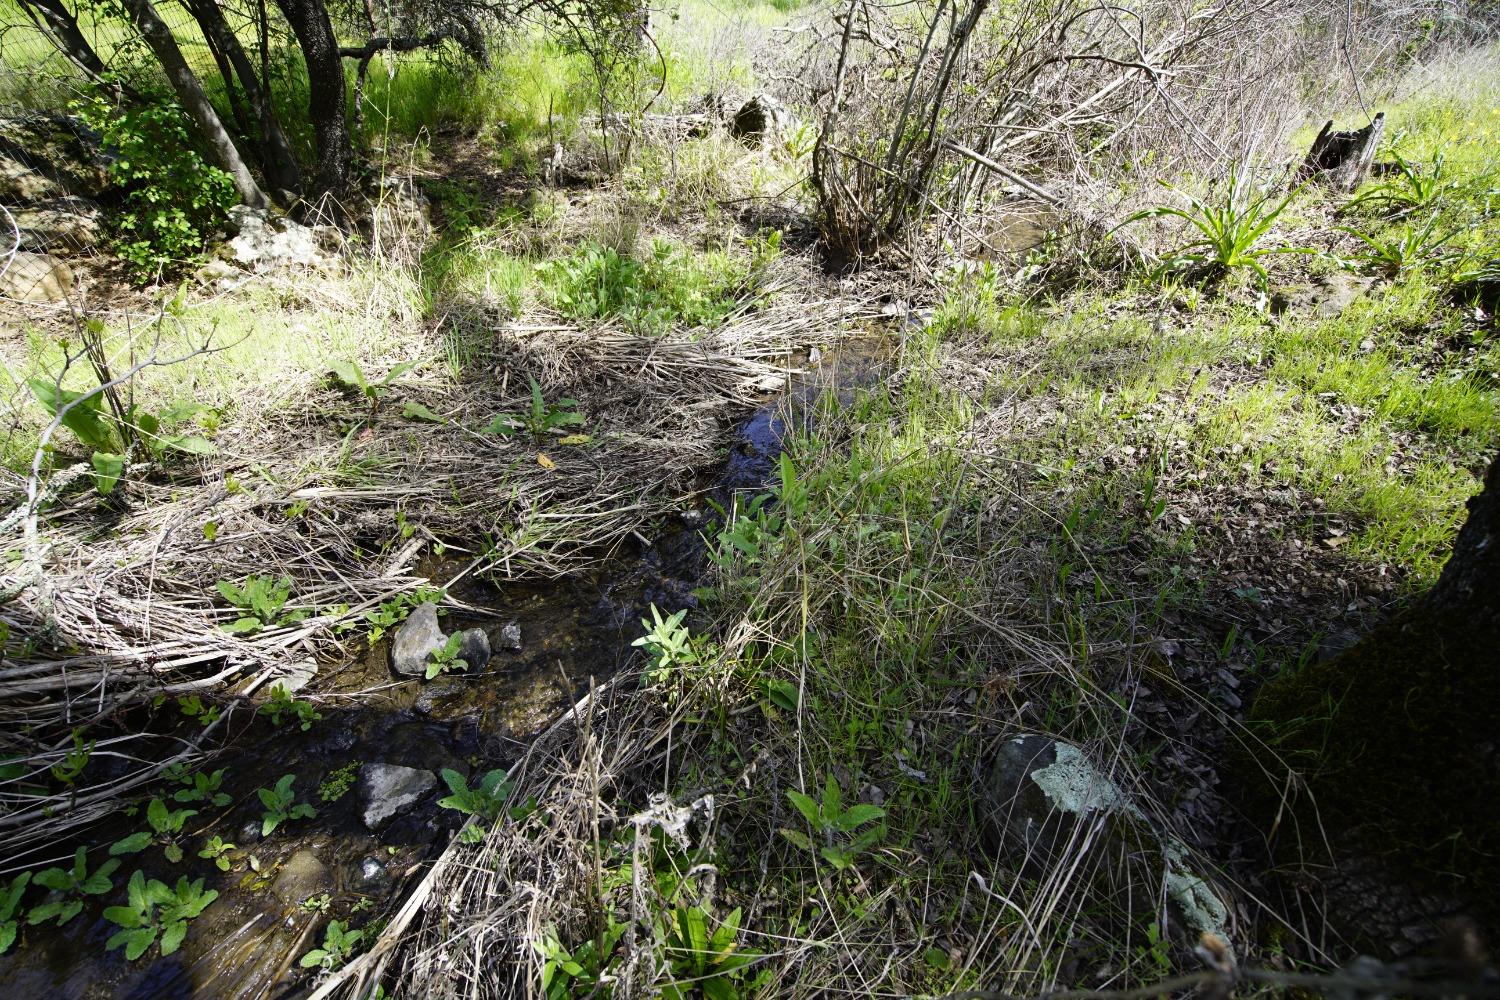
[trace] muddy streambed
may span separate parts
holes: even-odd
[[[379,765],[397,765],[433,775],[448,767],[472,779],[518,760],[533,736],[632,659],[632,644],[652,603],[665,613],[698,606],[694,592],[711,568],[705,536],[712,530],[714,504],[724,505],[739,491],[758,492],[774,479],[787,414],[805,414],[814,395],[831,384],[842,398],[874,379],[891,348],[888,336],[863,339],[840,350],[836,366],[823,359],[820,376],[803,379],[788,394],[759,408],[733,429],[724,464],[704,477],[700,503],[659,524],[655,537],[638,541],[597,570],[541,585],[497,584],[464,574],[466,559],[428,555],[418,569],[463,607],[444,616],[442,630],[484,629],[494,652],[484,669],[426,680],[402,679],[391,671],[390,632],[356,659],[324,666],[309,689],[321,717],[305,729],[287,715],[274,725],[265,711],[231,710],[222,722],[223,745],[195,769],[203,775],[221,770],[220,803],[170,800],[189,785],[166,782],[154,792],[175,809],[196,809],[175,839],[184,857],[171,864],[160,844],[122,858],[110,893],[89,899],[80,914],[63,926],[27,926],[18,945],[0,959],[0,978],[27,998],[256,998],[300,995],[314,980],[298,959],[322,943],[326,926],[335,918],[373,938],[387,913],[463,823],[464,814],[438,806],[442,784],[374,821],[366,785]],[[105,944],[119,928],[102,917],[104,906],[122,903],[128,877],[136,870],[170,885],[199,878],[220,896],[190,923],[180,950],[162,958],[155,946],[133,963]],[[107,860],[105,845],[147,827],[143,809],[134,816],[116,815],[82,839],[26,861],[29,867],[68,866],[76,846],[87,846],[90,871]],[[289,820],[263,838],[260,788],[271,788],[291,774],[296,801],[313,805],[316,816]],[[201,856],[213,837],[230,846],[215,857]]]

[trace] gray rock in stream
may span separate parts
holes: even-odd
[[[360,768],[360,790],[364,807],[361,819],[371,831],[378,831],[404,810],[416,803],[436,788],[437,777],[430,771],[385,763],[367,763]]]
[[[521,652],[523,647],[521,631],[518,623],[512,622],[502,628],[499,647],[512,652]]]
[[[445,642],[447,636],[439,629],[436,603],[427,602],[416,607],[398,629],[392,644],[392,664],[395,671],[402,676],[415,677],[424,677],[429,654]]]
[[[392,646],[392,667],[401,676],[424,678],[429,657],[432,651],[442,646],[450,637],[439,628],[436,603],[427,602],[416,607],[397,631]],[[492,655],[488,635],[480,628],[471,628],[463,632],[458,657],[466,661],[468,673],[484,669]]]
[[[491,648],[488,636],[484,630],[479,628],[471,628],[463,631],[458,656],[468,664],[468,671],[472,673],[482,670],[488,663],[491,657]]]

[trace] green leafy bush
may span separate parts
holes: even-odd
[[[885,825],[866,826],[884,817],[884,809],[875,805],[862,803],[843,808],[839,784],[829,774],[821,802],[793,789],[787,792],[787,797],[813,830],[816,836],[827,842],[818,850],[822,857],[836,868],[842,870],[851,866],[855,857],[879,843],[886,833]],[[804,850],[812,850],[814,840],[797,830],[781,829],[782,836]]]
[[[228,602],[246,614],[233,622],[221,626],[221,630],[234,634],[252,633],[266,626],[293,623],[307,616],[305,612],[282,613],[292,589],[292,579],[286,576],[276,579],[266,575],[251,575],[239,586],[226,581],[218,581],[215,587]]]
[[[73,111],[102,136],[104,145],[116,153],[108,168],[112,179],[126,190],[124,210],[114,216],[115,250],[142,282],[198,260],[209,238],[222,223],[235,200],[234,183],[227,173],[208,164],[193,146],[184,113],[175,102],[163,94],[147,94],[142,102],[126,107],[115,106],[98,94],[73,102]]]
[[[161,798],[153,798],[148,806],[146,815],[149,829],[137,832],[117,841],[110,847],[109,852],[112,856],[137,853],[156,843],[162,845],[167,859],[174,864],[182,860],[184,852],[176,840],[182,833],[186,820],[196,815],[198,811],[189,809],[171,810]]]
[[[344,922],[333,920],[326,929],[323,946],[309,951],[300,958],[299,965],[303,968],[318,968],[327,972],[340,968],[353,953],[363,935],[363,930],[349,930]]]
[[[491,770],[481,777],[478,785],[471,788],[460,773],[445,767],[440,773],[451,794],[439,800],[439,806],[473,816],[488,824],[493,824],[499,817],[515,787],[503,769]],[[483,831],[475,826],[465,829],[464,842],[477,842],[483,839]]]
[[[257,789],[257,794],[265,809],[262,820],[262,837],[268,837],[282,824],[290,820],[304,818],[314,818],[317,814],[315,808],[308,803],[295,803],[295,793],[292,786],[295,780],[295,774],[286,774],[281,777],[272,789],[262,788]]]

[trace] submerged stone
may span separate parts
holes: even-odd
[[[367,763],[360,768],[360,789],[363,805],[362,820],[371,831],[378,831],[404,810],[418,802],[436,787],[437,779],[431,771],[385,763]]]

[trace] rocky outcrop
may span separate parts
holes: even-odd
[[[0,201],[12,207],[70,196],[97,199],[111,189],[108,161],[99,136],[74,117],[54,114],[29,113],[0,117]]]
[[[746,101],[735,113],[729,121],[729,130],[731,135],[740,140],[759,140],[775,135],[784,129],[790,121],[790,116],[785,106],[769,95],[759,94]]]
[[[12,208],[12,216],[20,234],[21,249],[40,253],[59,250],[79,251],[91,249],[101,242],[105,235],[104,214],[98,203],[88,198],[69,196]]]
[[[227,257],[241,265],[258,271],[284,266],[322,266],[329,262],[320,245],[318,233],[312,228],[304,226],[288,217],[265,210],[239,205],[229,209],[229,229],[232,235],[226,246]]]

